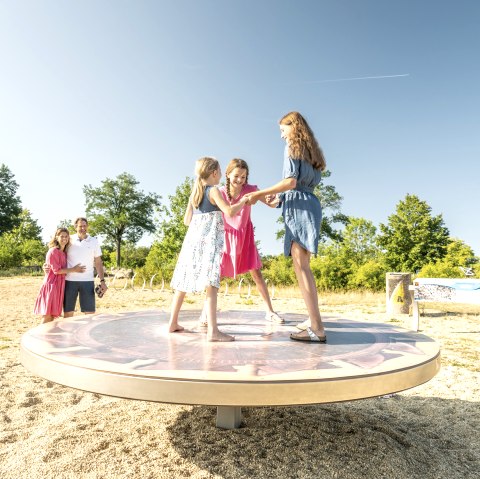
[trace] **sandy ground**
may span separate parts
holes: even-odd
[[[181,406],[118,399],[68,388],[32,375],[19,363],[19,345],[22,334],[39,323],[31,311],[42,278],[0,278],[0,354],[1,383],[0,476],[4,479],[68,478],[280,478],[454,478],[463,479],[480,477],[480,314],[471,307],[448,313],[429,308],[421,321],[422,332],[438,341],[442,349],[442,368],[438,375],[426,384],[387,398],[377,398],[344,403],[299,407],[244,408],[244,421],[241,428],[234,430],[221,430],[215,427],[215,407]],[[322,311],[350,318],[379,322],[396,320],[395,324],[408,327],[409,317],[388,318],[384,311],[384,295],[329,295],[322,299]],[[98,312],[169,308],[171,293],[111,289],[99,304]],[[247,299],[233,294],[226,297],[218,296],[221,309],[264,309],[258,297]],[[279,311],[305,312],[303,304],[291,289],[273,300],[275,308]],[[189,297],[184,307],[198,309],[202,296]]]

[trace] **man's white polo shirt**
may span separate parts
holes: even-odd
[[[85,239],[81,241],[76,234],[71,236],[70,240],[71,244],[67,252],[67,267],[71,268],[79,263],[87,267],[84,273],[73,272],[66,275],[66,280],[71,281],[94,281],[94,259],[102,255],[101,249],[97,239],[94,237],[88,235]]]

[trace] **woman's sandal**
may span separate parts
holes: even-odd
[[[284,322],[286,321],[275,312],[274,311],[270,311],[265,314],[265,320],[275,323],[280,324],[286,323]]]
[[[290,335],[290,339],[298,341],[311,342],[325,343],[328,341],[327,340],[326,336],[319,336],[312,331],[310,327],[306,327],[306,331],[308,334],[308,336],[301,336],[299,335],[303,333],[293,333]]]

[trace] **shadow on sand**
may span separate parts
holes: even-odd
[[[180,456],[216,477],[235,478],[366,478],[425,479],[454,478],[463,479],[480,477],[480,459],[479,442],[480,416],[478,404],[465,401],[395,395],[389,398],[377,398],[353,402],[323,405],[286,407],[243,408],[244,419],[241,428],[234,430],[222,430],[215,427],[216,407],[195,406],[189,411],[181,412],[174,424],[167,428],[171,443]]]

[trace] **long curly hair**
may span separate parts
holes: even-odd
[[[59,227],[56,231],[49,243],[49,248],[55,247],[53,248],[61,249],[61,247],[59,242],[56,238],[62,233],[67,233],[69,236],[69,240],[65,247],[64,251],[66,252],[70,246],[71,242],[70,241],[70,234],[68,229],[63,227]]]
[[[292,158],[304,160],[310,163],[315,169],[323,171],[326,167],[326,161],[323,153],[312,131],[307,122],[299,112],[294,111],[286,114],[279,121],[279,125],[288,125],[292,127],[291,135],[288,139],[288,145],[289,153]]]
[[[229,175],[235,168],[244,169],[246,170],[246,177],[245,184],[249,184],[248,183],[249,168],[247,162],[241,159],[234,158],[228,164],[225,172],[226,178],[226,189],[227,195],[230,201],[232,200],[231,186],[230,184]]]
[[[203,198],[205,189],[203,181],[207,180],[214,171],[218,170],[220,166],[218,161],[214,158],[210,157],[203,157],[196,161],[195,173],[196,177],[192,190],[192,205],[197,209]]]

